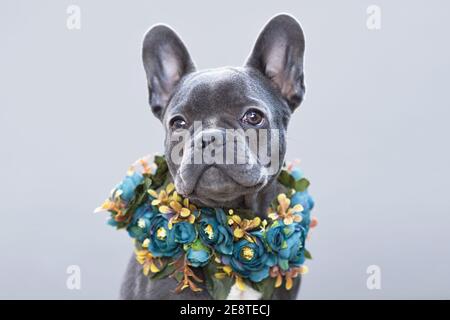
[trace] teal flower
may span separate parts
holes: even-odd
[[[305,191],[301,192],[296,192],[291,198],[291,205],[294,206],[299,204],[305,209],[299,214],[303,217],[302,218],[301,224],[308,232],[311,221],[310,212],[313,208],[314,206],[314,202],[313,198],[309,195],[308,191]]]
[[[288,270],[290,265],[299,266],[304,263],[304,245],[307,233],[304,227],[299,223],[294,223],[290,225],[284,225],[281,221],[278,225],[269,229],[266,234],[266,240],[270,248],[277,253],[277,262],[281,269],[285,271]],[[278,238],[283,238],[281,248],[278,245]]]
[[[174,224],[173,225],[173,231],[175,235],[175,242],[182,244],[187,244],[193,242],[197,237],[197,232],[193,224],[190,223],[186,221],[181,221],[183,222],[178,222]]]
[[[196,239],[198,240],[193,243],[185,246],[186,254],[186,258],[190,265],[194,267],[201,267],[206,265],[209,261],[211,257],[211,252],[209,248],[201,243],[200,239]]]
[[[265,236],[266,242],[268,246],[273,252],[278,253],[286,244],[286,236],[285,229],[288,229],[294,226],[292,224],[287,226],[282,222],[276,221],[266,230]]]
[[[181,248],[180,244],[175,241],[175,233],[173,229],[169,229],[168,224],[167,218],[160,214],[157,214],[151,221],[149,229],[149,239],[148,250],[156,257],[175,257],[181,253]]]
[[[202,241],[207,245],[211,247],[218,252],[225,255],[230,255],[233,250],[233,234],[231,229],[227,223],[227,217],[222,209],[208,210],[208,211],[203,209],[201,217],[199,224],[199,235]]]
[[[130,201],[134,196],[136,187],[141,183],[143,179],[143,175],[137,172],[131,172],[125,177],[123,181],[118,184],[113,191],[112,196],[114,198],[119,197],[126,202]]]
[[[230,264],[233,270],[244,278],[248,278],[252,281],[259,282],[263,280],[269,276],[269,268],[274,265],[276,261],[273,255],[267,252],[263,240],[262,232],[254,232],[250,234],[254,241],[249,241],[248,239],[244,238],[234,244],[233,253],[230,257],[223,257],[223,262],[226,264]]]
[[[127,229],[128,233],[129,233],[130,237],[134,238],[142,242],[149,237],[149,231],[152,218],[158,213],[156,209],[152,207],[150,203],[145,203],[137,208],[133,215],[133,216]]]

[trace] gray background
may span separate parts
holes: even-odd
[[[309,263],[310,273],[305,277],[300,298],[450,298],[450,260],[449,249],[450,179],[448,143],[450,114],[448,97],[450,4],[445,1],[230,1],[121,1],[2,1],[0,8],[0,132],[1,146],[0,169],[1,224],[0,239],[0,298],[117,298],[121,278],[132,249],[132,243],[125,232],[118,232],[105,225],[107,215],[91,213],[124,174],[129,164],[142,155],[162,150],[163,130],[148,108],[145,78],[140,58],[142,34],[154,23],[163,22],[175,28],[186,44],[199,68],[243,64],[260,29],[269,18],[279,12],[289,12],[300,20],[306,35],[306,100],[293,117],[289,130],[288,159],[301,158],[303,169],[312,182],[311,190],[317,202],[315,213],[321,222],[308,245],[315,258]],[[375,3],[382,8],[382,27],[380,31],[367,30],[366,7]],[[66,267],[73,264],[80,265],[82,273],[82,290],[67,290],[66,285]],[[81,30],[66,29],[66,9],[70,3],[81,7]],[[380,266],[382,274],[382,290],[368,290],[366,268],[373,264]]]

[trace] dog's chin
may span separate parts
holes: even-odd
[[[189,196],[191,200],[200,205],[212,207],[226,207],[239,205],[245,195],[256,192],[262,188],[262,183],[252,186],[246,186],[234,180],[222,170],[213,166],[205,170],[198,180],[193,191]]]

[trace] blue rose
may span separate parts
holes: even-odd
[[[309,195],[308,191],[304,191],[302,192],[296,192],[291,198],[291,206],[294,206],[298,204],[303,205],[301,206],[305,209],[303,211],[299,213],[302,217],[301,225],[308,231],[309,230],[310,222],[311,222],[310,213],[314,206],[314,202],[313,198]]]
[[[296,192],[291,198],[291,206],[294,206],[298,204],[301,204],[305,210],[309,211],[313,209],[314,205],[314,201],[312,197],[309,195],[308,191],[303,191],[301,192]]]
[[[274,256],[267,251],[263,241],[263,237],[261,232],[254,232],[250,234],[253,236],[254,241],[250,241],[244,238],[234,244],[233,253],[229,258],[229,263],[227,256],[223,257],[225,264],[230,264],[233,270],[245,278],[248,278],[252,281],[257,282],[261,281],[269,276],[269,268],[275,264]]]
[[[266,230],[265,236],[268,246],[273,252],[278,253],[282,248],[286,241],[286,235],[284,231],[285,227],[284,223],[283,222],[275,221],[270,228]]]
[[[150,203],[145,203],[137,208],[134,213],[131,220],[129,225],[127,228],[128,234],[129,232],[130,237],[134,238],[142,242],[149,237],[149,231],[152,218],[157,215],[158,212],[152,207]]]
[[[178,222],[174,224],[173,225],[173,231],[175,235],[175,242],[182,244],[187,244],[193,242],[197,237],[197,233],[195,228],[194,225],[186,221],[181,221],[183,222]]]
[[[291,266],[298,267],[302,265],[305,261],[305,254],[304,239],[303,239],[300,244],[297,245],[297,247],[294,247],[292,253],[293,253],[290,258],[289,263]]]
[[[191,244],[192,245],[187,245],[185,248],[187,249],[186,254],[186,258],[190,265],[194,267],[201,267],[206,265],[209,261],[211,257],[211,253],[210,249],[201,243],[200,239],[198,239],[198,240]]]
[[[156,257],[174,257],[181,253],[182,248],[180,244],[175,241],[175,233],[173,229],[169,229],[168,225],[168,221],[166,217],[158,213],[151,221],[149,228],[149,236],[150,242],[148,248],[152,255]]]
[[[230,255],[233,250],[233,234],[231,229],[228,225],[226,215],[222,209],[216,209],[211,211],[207,211],[203,209],[202,212],[201,219],[199,223],[199,235],[201,239],[206,245],[211,246],[215,250],[220,253],[226,255]]]
[[[137,172],[133,172],[132,174],[126,176],[116,187],[113,192],[113,198],[120,190],[120,198],[125,201],[127,202],[131,200],[134,196],[136,187],[141,183],[143,179],[143,175]]]
[[[304,263],[304,246],[306,235],[306,229],[299,223],[293,223],[285,226],[283,222],[279,222],[278,224],[269,228],[266,233],[266,240],[269,247],[276,253],[278,266],[283,270],[288,270],[290,265],[298,266]],[[283,239],[281,241],[282,244],[280,248],[279,244],[279,239]]]

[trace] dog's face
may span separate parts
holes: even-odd
[[[146,34],[143,45],[143,59],[148,81],[150,105],[154,114],[160,119],[166,131],[165,155],[178,192],[202,204],[210,206],[225,206],[231,203],[237,203],[243,196],[256,193],[275,179],[283,163],[286,149],[285,134],[291,113],[301,103],[304,94],[303,67],[304,39],[301,27],[293,17],[281,14],[271,20],[262,31],[245,66],[237,68],[224,68],[197,72],[185,46],[171,29],[163,25],[154,26]]]

